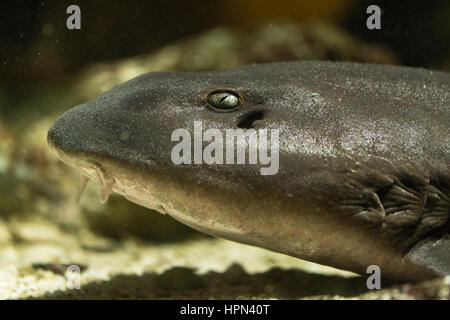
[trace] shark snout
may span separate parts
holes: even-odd
[[[62,114],[53,124],[49,129],[47,136],[47,141],[50,147],[55,150],[57,154],[62,153],[73,155],[81,154],[95,154],[108,156],[112,156],[118,153],[118,149],[124,147],[116,143],[118,139],[117,135],[121,132],[120,127],[125,121],[118,119],[112,110],[105,110],[98,108],[98,103],[94,100],[93,102],[89,102],[78,106],[71,109]]]
[[[88,151],[86,147],[89,143],[89,135],[94,134],[94,129],[92,116],[88,114],[86,106],[80,105],[66,112],[57,119],[50,128],[47,135],[47,141],[50,147],[59,152],[73,152]]]
[[[54,122],[48,131],[47,136],[47,142],[48,144],[54,151],[63,149],[64,147],[64,141],[65,141],[63,132],[61,127],[58,123],[59,118],[55,123]]]

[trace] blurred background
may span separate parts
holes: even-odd
[[[243,246],[224,244],[189,229],[168,217],[137,206],[118,196],[113,196],[105,206],[98,203],[96,186],[90,185],[79,203],[74,201],[77,185],[77,174],[56,159],[46,146],[46,132],[57,116],[72,107],[95,97],[115,85],[143,73],[153,71],[194,71],[226,68],[253,63],[300,60],[322,60],[353,61],[413,66],[450,71],[450,1],[437,0],[385,1],[337,0],[304,1],[236,0],[212,1],[205,0],[101,1],[56,1],[2,1],[0,8],[0,266],[0,298],[10,298],[48,295],[56,290],[66,290],[63,280],[64,266],[76,259],[86,267],[86,284],[101,279],[107,281],[119,274],[138,273],[163,274],[165,284],[183,279],[189,289],[160,286],[158,280],[149,280],[155,293],[146,298],[174,297],[174,291],[185,292],[183,297],[204,297],[205,290],[214,297],[235,297],[230,285],[219,281],[224,291],[216,292],[197,277],[195,271],[174,269],[174,265],[197,267],[203,263],[205,271],[212,270],[203,258],[221,249],[224,256],[218,257],[215,263],[226,262],[227,277],[245,275],[256,264],[255,270],[264,270],[278,264],[282,258],[257,251],[248,252]],[[252,296],[252,290],[263,291],[266,297],[295,297],[315,294],[328,295],[330,277],[321,287],[320,279],[314,284],[320,288],[313,292],[288,292],[281,286],[259,287],[252,282],[238,292]],[[81,30],[66,29],[66,8],[73,3],[81,8]],[[380,31],[366,29],[367,6],[377,4],[382,10]],[[338,294],[353,295],[361,293],[361,286],[337,281]],[[240,257],[247,257],[249,265],[233,265]],[[322,274],[329,272],[310,266],[310,271]],[[298,266],[295,260],[283,260],[286,265]],[[159,257],[149,262],[147,255]],[[192,260],[192,244],[196,249]]]

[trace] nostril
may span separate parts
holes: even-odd
[[[238,128],[247,129],[253,128],[254,124],[254,122],[258,120],[262,120],[264,117],[264,111],[260,110],[256,110],[258,111],[252,111],[246,114],[239,120],[238,125],[237,123]]]

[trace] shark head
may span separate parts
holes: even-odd
[[[256,242],[262,230],[258,223],[247,223],[242,218],[243,214],[256,221],[269,222],[253,207],[265,203],[271,203],[270,198],[285,197],[286,185],[279,191],[277,185],[284,178],[278,178],[279,168],[279,127],[290,125],[280,121],[279,111],[288,106],[289,95],[279,100],[278,104],[268,92],[266,79],[275,76],[283,77],[282,87],[269,89],[276,94],[290,90],[290,76],[268,65],[266,69],[243,68],[247,75],[243,81],[242,69],[197,73],[156,72],[143,75],[120,85],[91,101],[71,109],[57,119],[48,132],[48,142],[59,158],[69,165],[80,170],[88,178],[99,183],[101,202],[106,201],[109,193],[116,192],[133,202],[169,215],[201,231],[243,242]],[[259,147],[265,141],[264,154]],[[272,204],[278,206],[278,200]]]

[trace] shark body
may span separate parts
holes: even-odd
[[[61,159],[101,185],[103,197],[113,191],[136,203],[169,215],[198,230],[219,237],[272,250],[307,260],[363,274],[371,264],[379,266],[383,276],[397,280],[414,281],[450,274],[450,74],[413,68],[350,63],[312,62],[288,62],[246,66],[222,71],[200,72],[158,72],[146,74],[119,85],[96,99],[68,111],[55,121],[48,134],[49,144]],[[229,128],[258,129],[279,129],[279,171],[273,175],[261,175],[257,165],[173,164],[171,134],[180,127],[191,131],[195,120],[201,120],[204,126],[224,132]],[[227,98],[230,109],[220,107]]]

